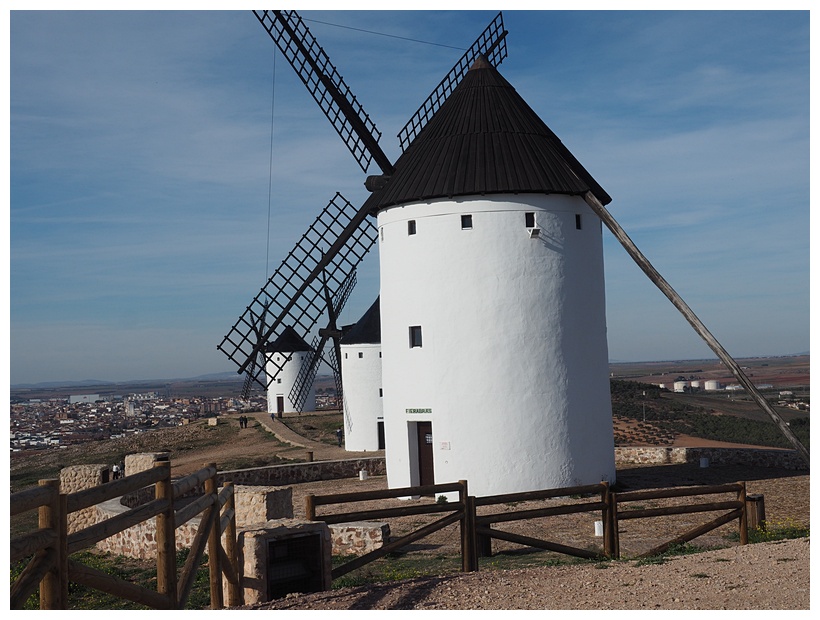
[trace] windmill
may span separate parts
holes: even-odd
[[[558,268],[560,277],[549,280],[534,267],[521,282],[533,275],[543,290],[539,299],[549,303],[574,295],[574,287],[562,287],[554,296],[544,294],[557,282],[560,285],[568,269],[580,291],[603,267],[585,268],[578,272],[559,252],[573,252],[573,244],[565,245],[569,230],[590,230],[586,212],[596,217],[599,237],[588,247],[597,253],[594,243],[600,244],[600,223],[605,224],[640,267],[682,313],[802,455],[808,461],[808,453],[710,332],[646,260],[604,206],[611,200],[543,121],[532,118],[528,108],[507,96],[515,90],[495,70],[506,55],[505,32],[500,13],[445,78],[399,134],[403,156],[391,163],[378,145],[380,133],[296,13],[255,12],[258,19],[302,80],[365,173],[372,160],[383,174],[368,177],[365,186],[374,194],[357,210],[338,195],[335,200],[344,206],[326,215],[329,205],[218,347],[256,381],[267,385],[277,371],[260,380],[259,355],[265,344],[293,325],[306,335],[324,317],[358,263],[376,241],[376,230],[368,216],[378,214],[379,227],[398,238],[421,238],[430,231],[441,241],[436,247],[425,241],[427,249],[435,248],[437,261],[431,265],[428,275],[452,258],[462,268],[461,279],[474,277],[486,291],[470,290],[470,305],[461,310],[483,309],[493,292],[503,290],[502,301],[517,300],[528,289],[491,288],[519,281],[500,273],[488,279],[485,271],[470,271],[470,265],[458,261],[466,255],[482,262],[482,247],[474,243],[483,233],[480,225],[492,221],[498,231],[514,226],[524,230],[531,248],[516,250],[521,253],[536,249],[533,265]],[[390,339],[391,350],[397,353],[388,370],[389,355],[385,355],[385,422],[391,409],[393,429],[387,431],[387,464],[389,486],[395,482],[420,483],[424,481],[420,463],[422,450],[439,450],[429,461],[436,464],[436,481],[440,473],[447,479],[468,479],[472,482],[475,471],[454,468],[462,454],[497,453],[486,437],[449,426],[451,409],[443,413],[430,405],[451,386],[470,382],[470,374],[450,375],[451,360],[433,370],[420,350],[432,331],[435,337],[445,334],[448,324],[439,317],[425,312],[449,307],[440,299],[412,308],[428,325],[408,312],[394,312],[398,295],[392,285],[416,282],[417,290],[426,295],[425,282],[406,269],[407,257],[394,252],[399,243],[380,253],[382,267],[382,336]],[[443,125],[455,125],[459,119],[445,119],[461,104],[462,125],[473,124],[479,127],[472,135],[444,135],[449,140],[474,138],[481,148],[496,149],[510,158],[493,161],[505,181],[515,177],[515,184],[494,184],[497,179],[474,179],[475,167],[449,168],[453,176],[427,180],[441,185],[432,194],[414,175],[428,162],[454,163],[429,148],[433,140],[424,139]],[[559,485],[578,481],[573,468],[586,458],[584,442],[573,438],[574,447],[553,446],[554,439],[577,434],[584,440],[588,424],[564,411],[547,432],[532,433],[536,409],[532,407],[523,421],[507,421],[490,434],[493,441],[510,433],[514,424],[518,442],[537,440],[522,459],[536,461],[545,451],[559,454],[558,460],[534,464],[541,469],[561,470]],[[559,319],[545,332],[545,325],[531,316],[539,317],[538,303],[527,314],[519,311],[512,318],[531,331],[515,332],[510,341],[517,351],[546,337],[553,341],[547,357],[556,367],[542,367],[543,371],[562,381],[566,370],[562,356],[572,357],[574,343],[587,340],[588,325],[577,326],[585,306],[583,298],[555,310]],[[475,119],[466,117],[463,103],[449,106],[449,102],[464,95],[465,76],[472,72],[470,88],[485,95],[503,93],[511,107],[503,140],[490,145],[485,130],[494,121],[489,116]],[[489,360],[498,350],[481,348],[490,329],[507,329],[509,324],[475,321],[462,331],[461,340],[450,342],[448,352],[469,345]],[[460,217],[460,230],[475,232],[465,255],[454,254],[455,237],[445,237],[438,225],[447,220],[443,217],[429,228],[430,216]],[[583,379],[569,390],[559,382],[543,398],[566,401],[563,406],[577,409],[586,396]],[[488,385],[498,380],[488,372],[507,367],[532,371],[527,362],[544,351],[529,350],[526,356],[506,355],[504,364],[486,363]],[[401,393],[402,379],[398,370],[424,374],[426,384],[436,384],[437,392]],[[593,356],[599,366],[605,360],[605,321],[594,318],[596,339]],[[593,407],[603,431],[595,437],[596,451],[604,452],[602,438],[607,436],[604,420],[608,415],[600,393]],[[502,473],[498,478],[519,475],[514,453],[497,462]],[[590,482],[609,477],[610,466],[603,459],[598,479],[590,468],[581,477]],[[473,196],[469,205],[444,206],[444,200],[455,196]],[[411,206],[419,220],[396,216],[394,206]],[[544,195],[550,202],[522,202],[515,197],[523,194]],[[326,344],[339,331],[329,321],[324,330]],[[408,445],[408,426],[418,432],[418,447]],[[602,281],[597,284],[595,305],[602,305]],[[505,141],[508,134],[520,139],[512,149]],[[463,148],[461,155],[473,156],[473,142]],[[504,378],[510,384],[521,378],[513,373]],[[473,459],[485,474],[488,463]],[[448,316],[453,325],[459,325],[459,316]],[[502,411],[506,410],[503,400],[493,406]],[[470,366],[474,358],[466,356],[464,366]],[[526,152],[527,160],[511,161]],[[390,472],[402,471],[392,482]],[[493,213],[504,212],[504,217],[494,219]],[[413,406],[413,399],[429,400]],[[502,202],[491,196],[505,194]],[[465,449],[457,444],[474,442]]]
[[[218,347],[246,376],[243,392],[248,392],[254,383],[266,389],[275,381],[287,362],[265,364],[265,346],[291,327],[306,341],[323,316],[328,319],[313,342],[312,353],[304,362],[290,397],[301,412],[304,396],[322,360],[332,368],[340,403],[342,389],[338,358],[340,333],[336,321],[355,284],[355,270],[376,241],[376,229],[369,209],[364,206],[356,208],[337,192],[248,306]],[[379,186],[393,172],[393,165],[378,144],[381,134],[296,11],[253,11],[256,17],[284,55],[365,173],[373,160],[383,173],[368,178],[366,184],[371,190]],[[472,59],[481,53],[499,64],[506,55],[504,22],[500,12],[440,83],[399,133],[400,145],[405,148],[440,106],[467,70]],[[324,350],[329,343],[334,344],[327,355]]]

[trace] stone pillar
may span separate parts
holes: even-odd
[[[71,466],[64,468],[60,471],[60,493],[69,494],[104,484],[109,481],[110,474],[109,465],[101,464],[88,464]],[[93,506],[68,515],[68,533],[70,534],[97,523],[97,509]]]

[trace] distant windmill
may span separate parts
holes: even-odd
[[[610,197],[495,69],[506,55],[504,24],[500,13],[398,135],[404,153],[392,164],[378,145],[379,132],[296,13],[275,11],[255,13],[316,100],[365,172],[372,158],[383,172],[366,180],[371,197],[357,210],[337,194],[218,347],[245,372],[267,387],[278,371],[260,379],[259,353],[286,328],[294,327],[306,337],[325,313],[330,319],[317,349],[332,338],[339,352],[333,299],[340,298],[359,261],[375,242],[378,233],[369,216],[377,215],[381,270],[380,301],[384,396],[384,424],[389,486],[468,479],[474,493],[497,493],[614,480],[611,410],[609,402],[601,229],[602,220],[636,261],[670,299],[807,460],[809,454],[721,346],[641,254],[604,207]]]

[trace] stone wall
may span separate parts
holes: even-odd
[[[333,555],[353,555],[360,556],[380,548],[390,541],[390,528],[388,523],[380,522],[350,522],[352,523],[334,524],[329,525],[332,544]]]
[[[125,468],[125,475],[132,475],[152,468],[157,460],[165,459],[169,458],[169,452],[149,452],[145,453],[138,453],[126,455],[124,462]]]
[[[264,523],[274,519],[293,518],[292,488],[288,487],[256,486],[234,485],[235,509],[237,527],[242,527],[260,523]]]
[[[749,466],[798,470],[807,470],[807,466],[796,451],[771,449],[721,448],[644,447],[615,447],[615,465],[622,464],[669,464],[698,463],[703,458],[708,458],[711,465],[745,465]]]
[[[358,477],[360,470],[366,470],[369,476],[385,475],[385,459],[381,457],[366,458],[332,461],[320,461],[280,465],[256,468],[226,471],[218,473],[218,485],[227,482],[232,482],[236,485],[241,484],[259,486],[282,486],[316,481]]]
[[[110,473],[109,466],[104,464],[88,464],[71,466],[61,469],[59,477],[60,483],[60,492],[66,494],[74,493],[109,482]],[[67,532],[70,534],[93,525],[97,522],[95,506],[70,513],[67,518]]]

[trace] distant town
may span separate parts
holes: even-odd
[[[162,391],[133,392],[121,394],[78,393],[28,398],[13,390],[10,408],[10,439],[12,452],[60,448],[92,441],[115,439],[156,429],[185,425],[202,418],[266,410],[266,399],[260,390],[252,394],[247,401],[233,396],[170,396],[167,389]],[[332,409],[336,407],[335,388],[317,388],[317,409]],[[239,393],[242,384],[226,386],[226,393]],[[193,385],[188,391],[197,389]]]
[[[261,389],[252,392],[247,400],[240,399],[242,382],[239,376],[228,379],[195,379],[170,382],[139,382],[82,386],[12,387],[10,409],[10,439],[12,452],[60,448],[97,440],[115,439],[160,428],[181,426],[203,418],[267,410],[267,401]],[[620,363],[611,365],[611,377],[653,384],[673,392],[738,395],[743,391],[717,360],[701,360],[695,365],[691,361],[671,362]],[[743,370],[776,405],[807,413],[810,409],[810,356],[801,355],[744,360]],[[318,411],[338,409],[333,377],[319,375],[315,385]]]

